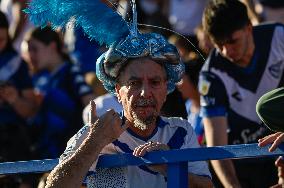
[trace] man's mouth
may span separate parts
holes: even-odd
[[[142,115],[146,115],[153,112],[155,108],[154,106],[138,106],[134,109],[137,109],[135,110],[138,114]]]
[[[141,99],[137,101],[134,106],[136,108],[154,108],[156,106],[156,102],[152,99]]]
[[[135,108],[143,108],[141,109],[150,108],[154,108],[156,106],[154,105],[138,105],[140,106],[135,106]]]

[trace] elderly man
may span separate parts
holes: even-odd
[[[123,107],[123,118],[113,110],[110,110],[100,117],[96,117],[94,112],[89,124],[82,128],[68,143],[67,149],[61,157],[60,163],[51,173],[48,178],[47,187],[79,187],[87,173],[86,182],[89,187],[96,186],[102,182],[98,183],[99,178],[94,171],[99,154],[132,153],[136,156],[140,157],[151,151],[199,147],[193,129],[187,121],[180,118],[167,118],[159,116],[160,110],[166,98],[167,94],[172,91],[176,82],[179,81],[183,71],[183,67],[179,60],[179,55],[175,47],[171,45],[160,35],[151,33],[149,34],[139,34],[136,36],[130,36],[110,48],[108,52],[102,55],[97,62],[97,75],[109,92],[115,94]],[[119,173],[115,171],[115,179],[113,175],[106,182],[108,187],[166,187],[166,165],[156,165],[154,166],[130,166],[123,169]],[[194,187],[212,187],[209,171],[206,162],[188,162],[188,168],[189,186]],[[91,101],[91,109],[95,109],[95,104]],[[133,48],[129,48],[130,44]]]

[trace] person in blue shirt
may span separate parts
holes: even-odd
[[[46,74],[38,74],[35,83],[40,84],[35,86],[39,88],[43,96],[43,100],[41,102],[41,108],[35,120],[34,124],[38,125],[39,132],[35,131],[37,133],[36,138],[38,138],[37,145],[41,158],[52,157],[58,157],[64,150],[67,139],[68,138],[81,128],[82,123],[83,123],[81,114],[84,106],[93,98],[93,93],[90,87],[86,84],[84,76],[81,72],[79,67],[72,63],[68,55],[64,50],[63,42],[59,33],[55,32],[49,26],[44,28],[36,28],[29,33],[26,38],[28,49],[29,59],[31,60],[31,64],[36,65],[38,72]],[[41,78],[46,79],[42,86],[40,81]]]
[[[8,34],[8,29],[9,27],[8,22],[4,14],[0,11],[0,158],[1,162],[15,161],[20,160],[30,160],[32,156],[29,134],[29,129],[26,121],[37,112],[37,106],[35,100],[35,96],[31,79],[29,75],[28,68],[26,64],[12,46],[11,40]],[[27,186],[33,183],[22,176],[18,177]],[[5,186],[2,183],[1,186]]]
[[[246,6],[239,1],[233,0],[218,0],[214,1],[210,1],[204,12],[203,19],[203,27],[216,48],[210,54],[205,63],[201,71],[199,82],[199,91],[201,95],[201,112],[205,129],[205,134],[207,146],[214,146],[232,144],[239,144],[256,143],[258,139],[270,133],[270,132],[261,122],[255,111],[255,106],[258,99],[266,92],[279,87],[284,84],[283,80],[284,58],[283,54],[284,48],[284,25],[273,23],[260,25],[253,27],[248,17]],[[212,161],[212,165],[223,186],[228,187],[268,187],[275,183],[277,175],[273,159],[257,160],[244,159],[246,160],[240,160]],[[260,169],[267,169],[264,171]]]
[[[89,39],[84,33],[82,28],[76,28],[78,29],[74,30],[75,40],[74,45],[74,49],[72,52],[72,57],[77,60],[76,61],[79,65],[83,73],[87,73],[94,72],[95,74],[95,66],[93,66],[94,63],[98,57],[102,54],[101,49],[102,47],[95,41],[90,41]]]
[[[0,124],[2,137],[1,135],[1,142],[12,135],[19,134],[15,132],[17,126],[20,130],[27,129],[26,124],[26,119],[32,116],[36,113],[37,108],[36,104],[34,100],[34,93],[33,88],[32,81],[28,73],[28,69],[25,62],[21,58],[18,54],[13,48],[10,39],[8,35],[8,23],[4,14],[0,11],[0,80]],[[8,145],[8,141],[5,145],[9,146],[9,149],[13,150],[13,147],[20,155],[10,155],[9,152],[1,152],[2,157],[4,155],[8,155],[6,159],[11,161],[16,160],[25,159],[25,155],[19,151],[21,149],[20,145],[23,144],[23,148],[25,148],[25,142],[20,141],[16,147],[16,144]],[[10,138],[11,141],[15,142],[28,135],[26,133],[19,137],[15,136],[15,139]],[[9,133],[3,130],[10,130]],[[3,145],[2,151],[5,151]]]

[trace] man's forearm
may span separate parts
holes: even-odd
[[[85,141],[83,143],[70,158],[67,159],[55,167],[55,168],[50,174],[48,177],[47,182],[46,188],[79,188],[81,185],[83,180],[89,169],[93,163],[93,162],[97,160],[102,147],[97,145],[93,144],[97,142],[94,142],[91,137],[87,137]]]
[[[90,129],[87,136],[79,147],[70,157],[68,157],[53,170],[47,179],[47,184],[46,188],[79,188],[90,167],[96,162],[100,153],[105,146],[112,142],[120,136],[127,128],[127,126],[121,127],[122,121],[118,114],[113,109],[108,111],[99,118],[96,117],[95,106],[94,101],[91,101],[90,115],[89,122]],[[83,139],[85,137],[81,135]]]
[[[213,160],[215,161],[211,161],[211,163],[218,177],[225,188],[229,188],[232,187],[236,188],[240,187],[240,183],[239,182],[236,174],[235,169],[231,160],[225,160],[219,161]]]
[[[217,146],[227,145],[228,143],[228,136],[227,131],[228,127],[227,118],[224,116],[219,117],[204,118],[203,120],[205,129],[205,134],[207,145],[208,147]],[[228,160],[216,161],[211,161],[214,170],[225,188],[232,187],[236,188],[240,187],[238,179],[236,175],[235,169],[233,164],[232,161]]]

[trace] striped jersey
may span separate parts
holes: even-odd
[[[129,129],[122,133],[118,139],[104,147],[104,149],[100,152],[103,154],[128,153],[132,153],[136,147],[150,141],[163,143],[168,145],[172,149],[196,148],[199,147],[194,131],[188,122],[180,118],[172,118],[160,117],[157,121],[157,127],[149,137],[145,138],[139,136]],[[151,170],[146,165],[138,166],[129,166],[124,168],[106,169],[96,169],[96,163],[95,161],[88,174],[86,180],[88,188],[93,187],[129,187],[142,188],[146,187],[150,188],[163,187],[167,187],[167,182],[163,175],[157,173]],[[61,157],[61,161],[71,156],[87,136],[89,129],[89,125],[85,125],[74,137],[73,136],[67,144],[67,148]],[[202,161],[198,162],[188,162],[188,172],[191,173],[202,176],[211,177],[208,167],[206,162]]]
[[[258,100],[263,94],[273,89],[280,87],[284,82],[283,78],[284,58],[284,26],[280,24],[265,24],[253,27],[253,35],[255,46],[255,50],[250,64],[245,68],[239,67],[223,57],[220,54],[217,50],[213,50],[202,69],[199,81],[199,90],[201,94],[201,116],[206,117],[227,116],[229,128],[229,144],[236,144],[257,142],[258,138],[262,137],[267,134],[269,130],[262,124],[256,113],[255,107]]]

